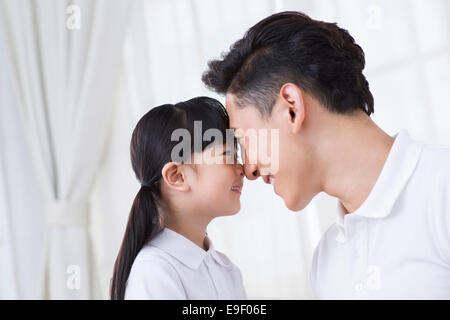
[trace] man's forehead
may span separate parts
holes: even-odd
[[[230,128],[235,130],[238,129],[245,129],[254,125],[257,120],[259,116],[258,112],[255,107],[251,106],[241,106],[236,100],[236,96],[230,93],[227,93],[226,98],[226,109],[229,116],[230,122]]]
[[[239,128],[237,123],[236,122],[237,120],[235,116],[235,106],[236,108],[235,98],[233,94],[229,93],[227,93],[225,99],[225,104],[226,110],[228,114],[230,121],[230,128],[234,130],[235,130],[238,128]]]
[[[225,97],[225,106],[227,110],[227,112],[231,113],[236,104],[235,97],[233,94],[229,93],[227,93]]]

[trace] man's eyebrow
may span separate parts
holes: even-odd
[[[232,129],[235,134],[238,133],[245,133],[244,129],[232,127],[230,127],[231,131]]]

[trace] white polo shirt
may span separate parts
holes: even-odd
[[[397,135],[381,173],[368,197],[356,211],[345,215],[339,211],[337,222],[328,229],[315,250],[311,272],[311,282],[314,295],[320,299],[450,299],[450,147],[425,145],[411,139],[405,130],[401,130]]]
[[[215,250],[210,239],[206,238],[209,243],[209,249],[205,251],[187,238],[169,229],[166,228],[140,250],[132,266],[126,287],[125,299],[237,299],[247,299],[240,271],[225,255]]]

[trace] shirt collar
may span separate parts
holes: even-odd
[[[423,147],[423,143],[412,140],[406,130],[402,130],[393,136],[395,139],[384,165],[378,178],[368,197],[359,208],[352,213],[352,214],[369,218],[384,218],[388,216],[392,209],[396,201],[403,190],[416,167]],[[340,207],[338,215],[338,224],[343,224],[344,209]]]
[[[150,241],[150,244],[162,250],[192,269],[197,269],[201,264],[207,255],[211,255],[216,262],[225,267],[230,265],[224,261],[215,250],[212,242],[207,235],[205,240],[208,245],[208,250],[206,251],[201,248],[193,242],[180,234],[168,228],[164,228],[160,233],[155,236],[155,238]]]

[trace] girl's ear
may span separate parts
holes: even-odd
[[[186,176],[182,169],[183,169],[181,164],[174,162],[170,162],[165,164],[162,170],[162,177],[168,186],[170,188],[174,190],[183,191],[189,191],[190,187],[186,179]]]

